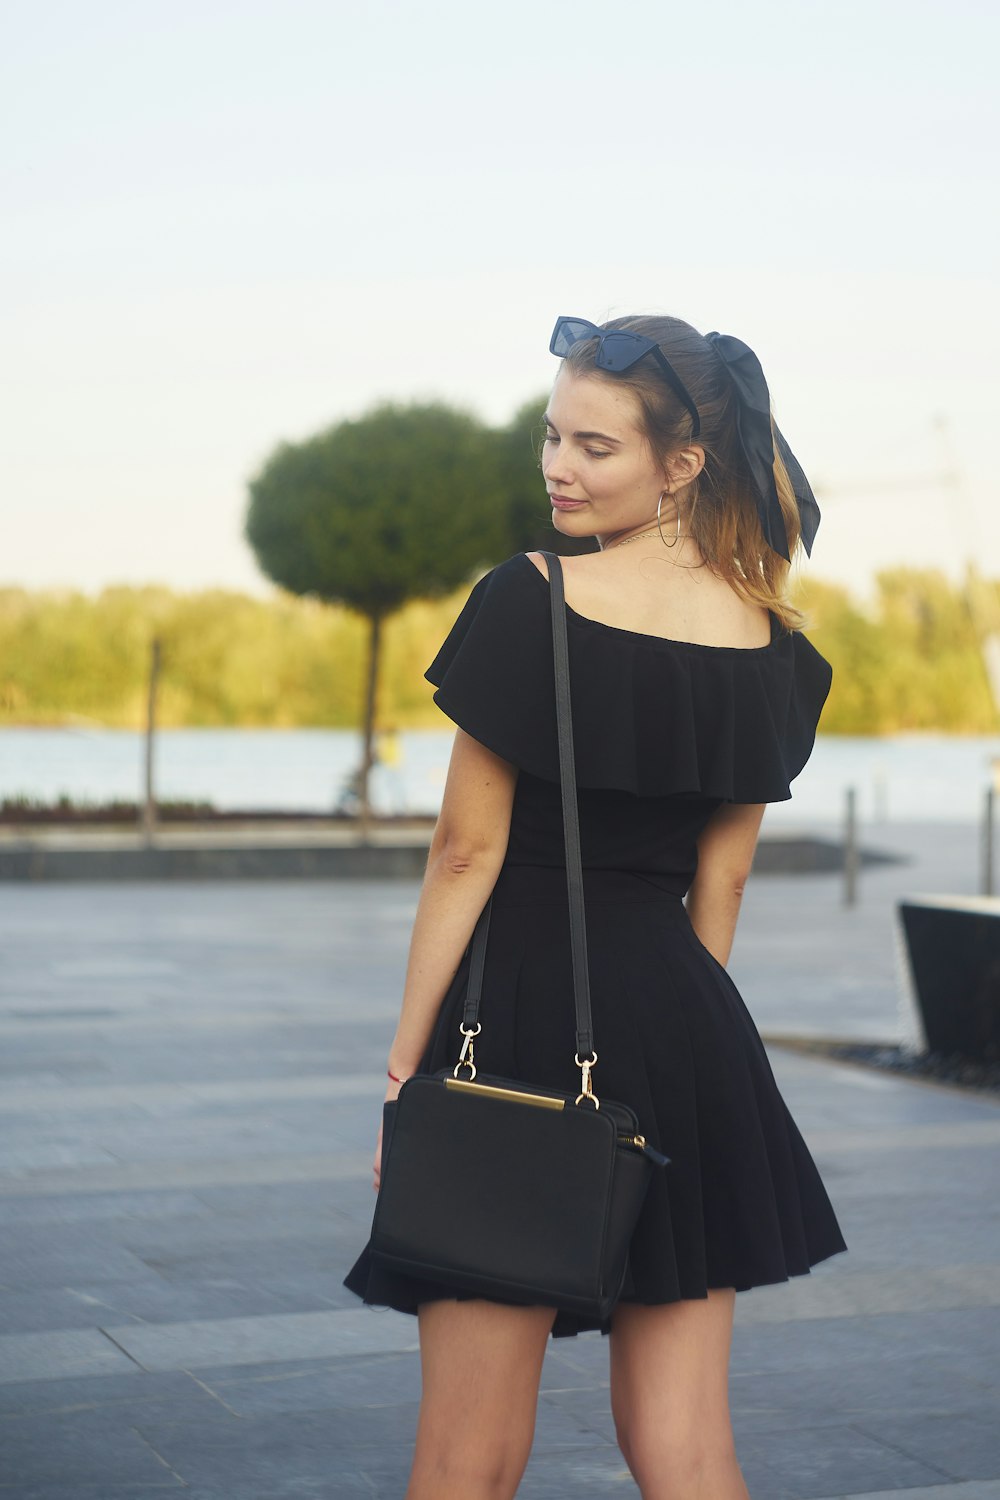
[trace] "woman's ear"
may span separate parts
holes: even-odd
[[[666,473],[672,485],[680,489],[685,487],[698,477],[705,465],[705,449],[697,444],[691,444],[671,454],[666,465]]]

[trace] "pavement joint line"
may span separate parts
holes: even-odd
[[[419,1347],[417,1319],[409,1315],[365,1307],[292,1313],[104,1326],[94,1330],[131,1363],[133,1374],[197,1369],[222,1365],[252,1367],[283,1360],[311,1359],[338,1360],[364,1355],[413,1352]],[[879,1272],[816,1272],[737,1297],[736,1326],[874,1316],[918,1310],[928,1312],[971,1307],[1000,1306],[1000,1266],[948,1266],[932,1271],[891,1267]],[[0,1335],[0,1384],[52,1377],[54,1359],[72,1368],[74,1351],[81,1345],[80,1330]],[[88,1375],[97,1377],[92,1358],[84,1351]],[[105,1373],[125,1374],[119,1367]]]
[[[145,1368],[113,1335],[109,1330],[97,1324],[96,1330],[108,1340],[116,1349],[127,1357],[137,1368],[141,1372],[145,1372]]]
[[[972,1480],[927,1487],[860,1492],[839,1490],[835,1493],[817,1498],[817,1500],[1000,1500],[1000,1481],[986,1480]]]
[[[0,1114],[13,1115],[41,1110],[58,1113],[75,1111],[92,1107],[106,1109],[121,1105],[149,1106],[159,1102],[203,1104],[306,1098],[353,1098],[375,1096],[384,1091],[384,1074],[313,1074],[274,1079],[268,1078],[211,1082],[128,1083],[69,1087],[57,1083],[44,1087],[8,1089],[0,1100]]]
[[[850,1271],[833,1263],[793,1279],[755,1289],[751,1297],[741,1294],[736,1297],[735,1316],[736,1325],[841,1319],[905,1313],[1000,1307],[1000,1264],[958,1265],[930,1267],[890,1266],[873,1270]]]
[[[173,1029],[182,1024],[185,1030],[214,1031],[227,1034],[239,1030],[247,1031],[282,1026],[293,1027],[307,1023],[311,1027],[336,1029],[375,1026],[391,1028],[400,1013],[398,999],[368,1005],[364,1016],[358,1017],[345,1013],[317,1014],[310,1010],[242,1014],[221,1012],[185,1014],[174,1002],[179,997],[171,996]],[[58,1036],[82,1032],[89,1036],[115,1031],[149,1031],[162,1035],[165,1030],[162,1015],[144,1009],[100,1017],[82,1015],[51,1020],[41,1008],[34,1018],[4,1018],[0,1012],[0,1036],[13,1039],[24,1037]]]
[[[332,1182],[362,1179],[371,1171],[371,1151],[343,1151],[275,1157],[223,1158],[210,1160],[150,1161],[123,1162],[113,1168],[60,1168],[33,1171],[22,1176],[0,1173],[0,1197],[26,1197],[60,1194],[86,1194],[139,1189],[153,1191],[166,1188],[249,1185],[278,1185],[288,1182]]]

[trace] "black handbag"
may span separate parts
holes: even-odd
[[[626,1276],[629,1243],[654,1169],[670,1160],[645,1142],[631,1107],[596,1096],[591,1076],[597,1057],[593,1042],[572,726],[563,574],[559,557],[545,551],[550,580],[556,699],[576,1022],[575,1065],[581,1069],[581,1093],[564,1095],[529,1083],[479,1074],[474,1059],[492,896],[486,904],[471,939],[467,995],[460,1030],[464,1039],[455,1069],[410,1076],[384,1108],[381,1177],[370,1239],[371,1256],[384,1268],[470,1294],[520,1304],[540,1304],[606,1321],[619,1296]]]

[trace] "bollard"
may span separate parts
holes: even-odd
[[[982,828],[981,871],[981,894],[987,896],[994,895],[994,834],[995,812],[995,794],[993,785],[989,785],[985,793],[984,812]]]
[[[154,752],[156,721],[156,702],[161,659],[161,643],[157,636],[151,644],[144,756],[144,796],[140,811],[139,824],[144,843],[148,846],[153,845],[156,825],[156,804],[154,780]]]
[[[846,792],[845,829],[844,836],[844,906],[851,907],[856,904],[857,895],[859,862],[857,836],[856,791],[855,787],[849,787]]]

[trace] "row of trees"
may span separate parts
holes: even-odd
[[[362,726],[364,749],[359,781],[364,819],[376,723],[412,726],[440,721],[422,674],[477,574],[515,552],[544,546],[566,553],[595,550],[595,541],[567,542],[554,530],[537,463],[542,398],[525,404],[506,428],[490,428],[468,413],[440,404],[386,405],[294,444],[281,443],[250,482],[244,534],[263,572],[280,590],[266,603],[222,590],[181,596],[161,587],[108,589],[96,600],[77,594],[31,594],[15,588],[0,592],[0,722],[63,722],[74,717],[134,727],[143,721],[150,640],[159,641],[162,664],[157,721],[162,725]],[[813,619],[812,638],[835,665],[835,689],[823,723],[828,732],[874,733],[923,728],[975,731],[996,728],[996,712],[980,656],[983,622],[998,616],[998,590],[973,577],[959,590],[935,573],[896,569],[880,576],[875,612],[864,612],[843,589],[811,581],[804,602]]]
[[[356,611],[279,591],[268,601],[224,590],[179,594],[163,588],[121,588],[94,595],[0,589],[0,722],[8,724],[62,724],[84,722],[136,729],[143,724],[150,639],[160,637],[163,659],[158,720],[164,726],[358,727],[370,632]],[[834,687],[821,724],[825,733],[881,734],[907,730],[986,732],[999,728],[968,603],[969,589],[952,585],[940,573],[898,569],[879,575],[874,606],[866,610],[841,587],[811,579],[798,599],[809,615],[808,635],[835,667]],[[432,688],[422,675],[465,599],[469,579],[437,599],[413,600],[386,620],[382,638],[379,722],[405,728],[440,727],[444,722],[431,701]],[[1000,584],[989,589],[1000,602]]]

